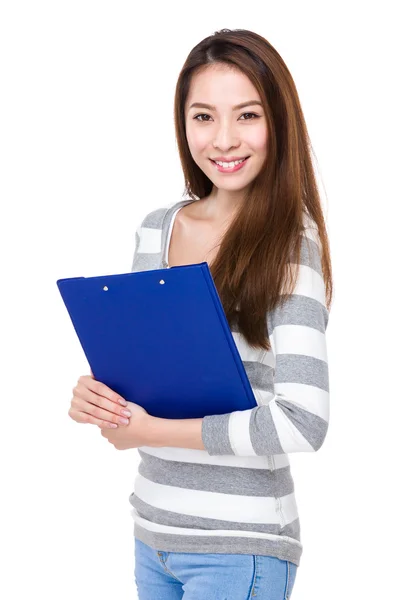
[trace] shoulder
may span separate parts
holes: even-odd
[[[143,228],[161,229],[164,220],[168,212],[175,207],[179,203],[175,202],[170,204],[160,207],[151,211],[144,216],[138,228],[145,227]]]
[[[162,230],[164,225],[174,213],[177,209],[192,201],[188,200],[181,200],[179,201],[175,201],[158,208],[146,214],[142,220],[137,228],[138,233],[141,228],[154,229]]]
[[[172,216],[177,209],[188,201],[187,200],[170,203],[146,213],[135,228],[135,244],[132,267],[132,271],[145,270],[157,268],[166,232]]]

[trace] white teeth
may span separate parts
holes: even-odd
[[[217,164],[225,168],[233,168],[234,166],[239,164],[246,160],[245,158],[237,161],[232,161],[228,163],[229,162],[213,161]]]

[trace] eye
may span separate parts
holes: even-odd
[[[194,119],[199,121],[200,122],[207,122],[203,119],[199,119],[199,117],[210,117],[210,115],[206,114],[199,114],[195,116]],[[255,118],[259,118],[259,115],[258,115],[254,113],[244,113],[241,116],[249,115]],[[250,118],[248,119],[242,119],[245,120],[255,120]]]
[[[198,117],[204,117],[204,116],[208,117],[211,115],[203,114],[199,114],[194,117],[195,120],[199,120],[200,122],[204,122],[204,120],[202,119],[198,119]]]
[[[240,116],[249,115],[251,115],[256,118],[260,118],[258,117],[260,116],[254,113],[242,113],[244,114]],[[252,119],[243,119],[246,120],[254,120]]]

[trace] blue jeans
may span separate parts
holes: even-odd
[[[276,557],[257,555],[198,553],[185,553],[157,551],[135,538],[135,579],[139,600],[288,600],[291,596],[298,566],[293,563]]]

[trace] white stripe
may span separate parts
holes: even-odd
[[[283,517],[286,524],[292,523],[298,516],[298,509],[294,492],[288,495],[280,498],[282,510]]]
[[[325,288],[323,278],[319,275],[317,271],[306,265],[300,265],[298,269],[297,282],[293,293],[303,295],[319,301],[325,307]]]
[[[325,333],[311,327],[300,325],[293,325],[287,324],[285,325],[279,325],[275,327],[271,335],[273,342],[272,346],[276,355],[283,354],[296,354],[309,356],[328,362]]]
[[[284,398],[290,402],[323,419],[328,422],[330,414],[330,393],[315,386],[304,384],[285,382],[275,384],[275,391],[276,395]]]
[[[214,492],[210,492],[188,489],[155,483],[149,480],[138,473],[135,479],[134,494],[144,502],[156,508],[181,514],[196,517],[224,520],[232,522],[238,522],[268,524],[280,524],[280,516],[275,504],[274,496],[265,497],[247,496]],[[293,492],[280,498],[284,513],[292,520],[297,517],[297,511]]]
[[[184,528],[169,526],[148,521],[139,516],[134,508],[130,512],[137,525],[149,531],[164,534],[176,534],[185,536],[222,537],[244,537],[258,539],[267,539],[273,541],[286,541],[301,548],[302,544],[297,540],[288,536],[266,533],[250,531],[234,530],[210,530],[190,528]]]
[[[140,450],[150,455],[164,460],[189,463],[216,466],[221,466],[257,469],[268,469],[268,462],[266,456],[244,456],[244,457],[228,455],[223,455],[211,456],[205,451],[201,450],[171,447],[151,447],[141,446]],[[287,467],[290,465],[288,455],[284,454],[274,455],[275,469]],[[138,453],[138,460],[140,458]]]
[[[273,421],[279,438],[280,444],[284,452],[314,452],[314,449],[283,411],[276,402],[272,402],[267,406],[269,406]]]
[[[250,419],[253,408],[249,410],[231,412],[230,414],[228,426],[229,440],[234,453],[239,456],[254,456],[256,453],[252,445],[249,430]]]
[[[275,358],[273,353],[272,350],[267,350],[269,351],[264,351],[265,353],[261,360],[261,363],[270,367],[274,368],[275,366]]]
[[[157,253],[161,251],[161,237],[162,231],[159,229],[143,227],[143,225],[140,229],[140,233],[139,254],[150,253]]]
[[[274,393],[272,391],[268,391],[261,389],[257,390],[255,390],[259,393],[260,397],[260,405],[267,405],[270,401],[274,399],[275,397]]]

